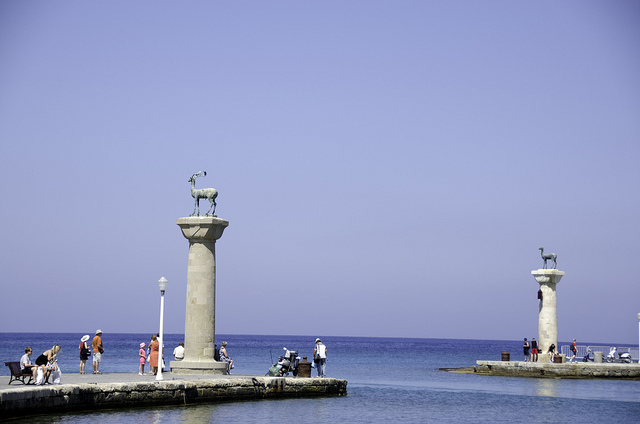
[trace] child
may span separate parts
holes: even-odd
[[[144,342],[140,344],[139,356],[140,358],[139,375],[145,375],[144,371],[144,367],[146,363],[146,353],[144,347],[145,349],[145,344]]]

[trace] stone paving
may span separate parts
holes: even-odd
[[[89,384],[112,383],[147,382],[152,382],[156,381],[156,376],[148,374],[141,376],[136,373],[117,373],[85,374],[81,375],[77,373],[73,374],[68,374],[62,373],[61,384]],[[240,378],[259,377],[254,375],[243,375],[239,374],[223,375],[210,375],[176,374],[164,371],[163,376],[164,381],[179,380],[186,381],[203,380],[234,379]],[[53,385],[37,386],[32,384],[24,385],[18,381],[14,381],[9,385],[10,376],[0,376],[0,391],[34,387],[50,387]]]

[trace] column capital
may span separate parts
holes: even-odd
[[[229,225],[228,221],[220,218],[208,216],[194,216],[192,217],[185,217],[177,219],[177,225],[179,225],[182,231],[184,237],[191,241],[215,241],[221,237],[225,228]]]
[[[565,274],[565,272],[554,269],[539,269],[531,271],[531,273],[539,284],[543,285],[544,284],[557,284]]]

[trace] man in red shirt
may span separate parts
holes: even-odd
[[[572,358],[571,356],[570,362],[574,362],[575,359],[577,363],[576,355],[577,357],[577,350],[576,339],[573,339],[573,343],[571,344],[570,349],[572,353]]]

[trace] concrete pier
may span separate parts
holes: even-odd
[[[561,378],[584,379],[617,379],[640,380],[640,364],[578,362],[562,363],[536,362],[512,361],[489,361],[477,360],[475,366],[464,368],[442,369],[444,371],[497,376],[540,378]]]
[[[11,417],[85,410],[126,408],[131,407],[163,405],[183,405],[241,400],[287,398],[343,396],[347,394],[347,380],[328,378],[273,377],[242,375],[213,376],[181,375],[165,373],[165,381],[156,381],[154,376],[139,376],[135,373],[115,373],[98,375],[63,375],[64,384],[39,386],[14,383],[7,385],[10,377],[0,377],[0,420]]]

